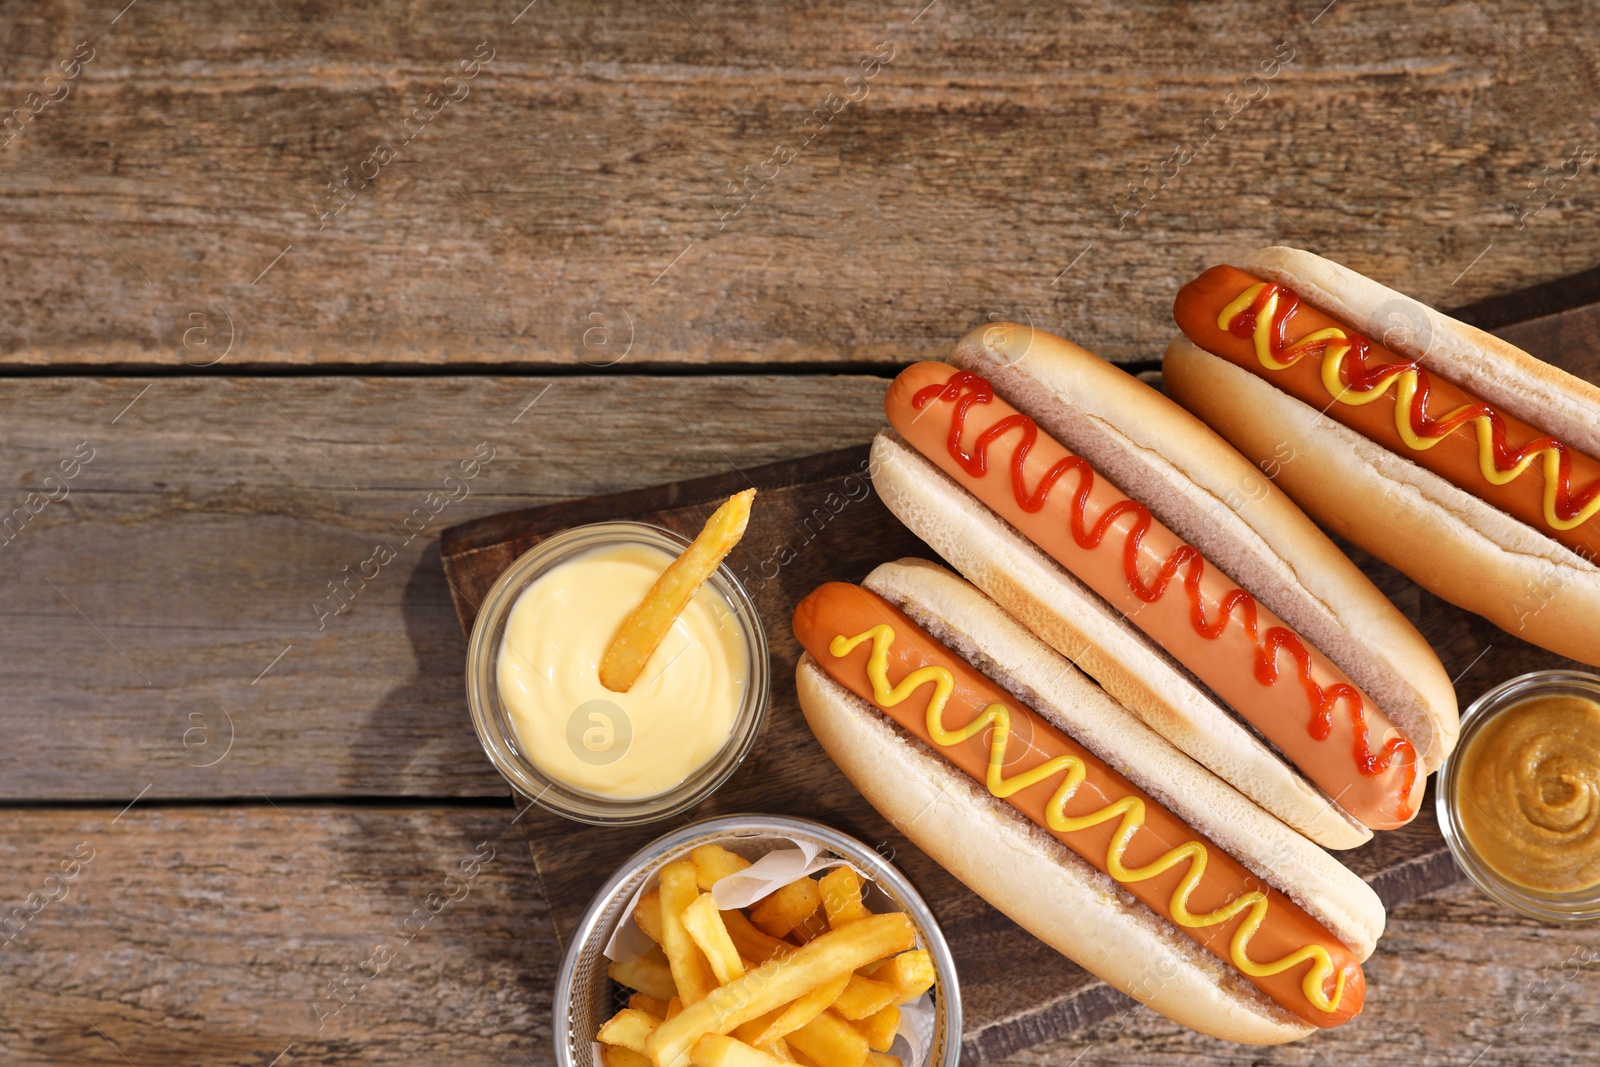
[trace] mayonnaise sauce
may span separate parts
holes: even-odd
[[[522,750],[544,774],[574,789],[615,800],[656,796],[677,786],[716,755],[729,738],[747,689],[747,643],[730,604],[708,584],[701,588],[651,658],[637,683],[626,693],[610,692],[599,681],[598,665],[617,629],[673,558],[668,553],[647,544],[621,544],[594,549],[561,562],[531,583],[518,597],[507,617],[497,668],[499,694]]]

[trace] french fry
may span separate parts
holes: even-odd
[[[661,946],[669,963],[678,994],[686,1005],[694,1004],[705,997],[718,983],[709,964],[689,934],[683,923],[683,913],[699,896],[693,865],[686,859],[667,864],[660,873]]]
[[[660,895],[659,888],[655,888],[641,896],[635,906],[633,917],[635,922],[643,932],[658,944],[662,941],[660,913]]]
[[[749,1039],[752,1045],[765,1045],[785,1037],[808,1023],[829,1007],[842,991],[851,976],[844,974],[820,985],[797,999],[768,1021],[760,1031]]]
[[[690,937],[706,959],[718,983],[725,984],[741,976],[746,970],[710,893],[703,893],[683,912],[682,922]]]
[[[683,1009],[683,1001],[678,997],[675,996],[668,1001],[666,1010],[665,1019],[670,1019],[676,1017]]]
[[[866,1063],[867,1067],[903,1067],[901,1058],[884,1052],[869,1050]]]
[[[629,1008],[640,1010],[661,1018],[666,1018],[668,1003],[642,993],[634,993],[629,999],[628,1004]]]
[[[702,845],[691,851],[690,858],[696,867],[698,886],[708,893],[719,879],[743,870],[751,865],[750,861],[718,845]]]
[[[865,1037],[869,1048],[886,1053],[892,1045],[899,1026],[900,1012],[898,1007],[891,1005],[868,1017],[853,1024]]]
[[[843,991],[831,1007],[838,1014],[846,1020],[861,1020],[873,1015],[885,1008],[894,1005],[899,991],[895,985],[857,975],[852,976]]]
[[[753,1044],[756,1037],[764,1033],[768,1027],[780,1017],[785,1010],[786,1006],[780,1006],[764,1014],[742,1023],[734,1028],[731,1032],[732,1036],[748,1044]]]
[[[688,1061],[689,1050],[706,1034],[727,1034],[740,1025],[795,1000],[817,986],[890,955],[907,950],[915,944],[915,928],[910,919],[900,912],[872,916],[821,936],[787,956],[772,960],[686,1006],[677,1017],[663,1022],[648,1039],[646,1050],[656,1067],[679,1067]],[[825,1013],[817,1018],[838,1019]]]
[[[736,910],[720,911],[725,927],[742,957],[760,963],[792,953],[795,949],[794,945],[766,933],[756,928],[743,912]]]
[[[869,1050],[867,1037],[854,1026],[830,1012],[824,1012],[788,1037],[790,1045],[817,1063],[835,1067],[863,1067]]]
[[[603,1044],[620,1046],[644,1054],[648,1037],[664,1022],[660,1017],[630,1008],[619,1012],[603,1025],[596,1036],[596,1040]]]
[[[610,1045],[601,1045],[600,1067],[653,1067],[649,1058],[637,1051],[620,1046]]]
[[[662,1001],[670,1000],[678,994],[668,962],[658,945],[646,955],[633,960],[613,962],[608,969],[608,975],[619,984]]]
[[[825,909],[820,905],[813,913],[798,924],[790,932],[789,936],[799,944],[803,945],[831,928]]]
[[[636,682],[655,650],[704,582],[712,575],[745,532],[756,489],[750,489],[733,495],[714,512],[692,543],[660,575],[640,603],[627,616],[603,654],[598,672],[602,686],[614,692],[628,692]]]
[[[866,977],[895,985],[898,991],[894,1004],[898,1006],[911,1002],[931,987],[935,980],[935,969],[928,950],[914,950],[896,956],[875,967],[866,970]]]
[[[778,889],[759,902],[750,910],[749,917],[755,927],[777,939],[785,936],[817,910],[821,903],[821,896],[816,882],[808,877],[803,877]]]
[[[819,881],[819,888],[830,927],[836,928],[871,914],[862,901],[862,885],[860,877],[852,868],[841,866],[831,870]]]
[[[690,1063],[697,1067],[783,1067],[785,1061],[736,1039],[717,1035],[707,1035],[699,1040],[691,1050]]]
[[[780,1038],[762,1049],[782,1061],[790,1063],[796,1062],[784,1039]]]

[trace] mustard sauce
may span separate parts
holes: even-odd
[[[1505,879],[1528,888],[1549,892],[1573,892],[1600,886],[1600,704],[1584,697],[1559,694],[1529,698],[1506,709],[1480,729],[1464,751],[1457,786],[1457,806],[1464,834],[1485,864]]]

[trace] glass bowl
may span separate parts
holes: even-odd
[[[1577,671],[1547,670],[1523,674],[1497,686],[1477,698],[1463,713],[1458,743],[1439,771],[1436,810],[1441,831],[1457,864],[1485,895],[1503,906],[1528,917],[1552,924],[1578,924],[1600,920],[1600,885],[1569,892],[1550,891],[1522,885],[1500,874],[1477,852],[1462,824],[1458,786],[1465,755],[1477,734],[1498,717],[1535,696],[1572,695],[1600,702],[1600,676]]]
[[[721,817],[682,827],[654,841],[625,862],[596,895],[568,943],[558,974],[553,1010],[553,1039],[556,1067],[595,1067],[594,1038],[602,1023],[627,1003],[607,974],[608,960],[603,951],[635,896],[668,863],[705,844],[719,844],[752,860],[785,843],[769,841],[778,836],[814,845],[852,863],[876,887],[865,899],[874,912],[901,911],[908,915],[916,929],[919,947],[928,949],[935,966],[933,1034],[925,1061],[904,1067],[960,1067],[962,1014],[955,963],[935,917],[910,882],[886,858],[856,839],[812,820],[775,815],[746,814]]]
[[[519,557],[499,578],[484,599],[469,639],[466,675],[467,693],[473,721],[486,756],[512,787],[535,804],[566,818],[596,825],[629,825],[647,823],[677,815],[706,798],[734,772],[752,747],[763,723],[770,696],[770,673],[767,642],[761,620],[746,590],[725,563],[707,580],[707,587],[723,600],[742,633],[747,655],[744,695],[727,740],[719,752],[678,785],[662,793],[641,798],[613,799],[575,789],[546,775],[525,752],[501,699],[497,679],[505,625],[514,603],[529,584],[559,564],[591,550],[618,544],[640,544],[658,548],[676,558],[690,542],[674,532],[640,522],[607,522],[576,527],[547,538]]]

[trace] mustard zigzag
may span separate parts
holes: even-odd
[[[1193,915],[1187,901],[1205,875],[1209,852],[1201,841],[1187,841],[1144,866],[1129,870],[1122,862],[1128,843],[1145,822],[1145,803],[1139,796],[1126,796],[1097,811],[1081,816],[1067,816],[1065,807],[1087,775],[1084,762],[1066,753],[1009,778],[1003,774],[1011,724],[1010,709],[999,703],[990,704],[962,728],[946,729],[942,714],[953,688],[953,677],[947,668],[931,665],[912,671],[891,687],[887,676],[888,652],[896,636],[891,626],[882,623],[854,637],[835,636],[828,647],[834,657],[844,657],[869,639],[872,643],[867,669],[876,702],[885,707],[896,706],[930,681],[934,687],[925,718],[929,735],[938,746],[952,746],[966,741],[993,725],[985,784],[992,796],[1003,799],[1060,773],[1065,775],[1046,806],[1046,819],[1050,830],[1075,833],[1114,819],[1121,821],[1108,849],[1105,865],[1113,878],[1123,884],[1150,879],[1188,860],[1191,866],[1174,891],[1169,904],[1171,919],[1183,926],[1196,929],[1223,924],[1248,909],[1249,914],[1232,937],[1229,948],[1231,961],[1243,974],[1262,978],[1284,972],[1308,960],[1313,961],[1301,984],[1307,999],[1321,1011],[1333,1013],[1341,1001],[1345,983],[1345,972],[1335,968],[1325,946],[1310,944],[1269,963],[1257,963],[1245,951],[1269,912],[1268,895],[1253,889],[1207,914]],[[1336,975],[1333,995],[1329,997],[1323,988],[1329,975]]]
[[[1410,416],[1416,403],[1418,371],[1414,365],[1405,365],[1382,377],[1377,384],[1363,391],[1345,385],[1340,374],[1344,358],[1353,347],[1346,332],[1336,326],[1312,332],[1284,351],[1281,359],[1272,352],[1273,319],[1282,292],[1275,286],[1256,316],[1253,338],[1259,363],[1271,370],[1285,370],[1319,342],[1325,342],[1321,376],[1324,387],[1337,402],[1358,407],[1381,399],[1398,380],[1394,418],[1396,430],[1407,446],[1418,451],[1430,450],[1448,436],[1418,437],[1412,429]],[[1558,488],[1564,459],[1561,449],[1551,444],[1527,454],[1509,469],[1502,471],[1495,462],[1496,426],[1490,417],[1480,413],[1465,421],[1473,423],[1478,441],[1480,473],[1492,484],[1503,485],[1515,479],[1540,458],[1545,476],[1543,507],[1545,520],[1554,530],[1572,530],[1600,512],[1600,495],[1592,500],[1569,519],[1562,519],[1557,512]],[[1219,329],[1229,330],[1234,319],[1248,309],[1268,283],[1257,283],[1225,307],[1218,318]],[[1465,404],[1435,422],[1449,423],[1474,408]]]

